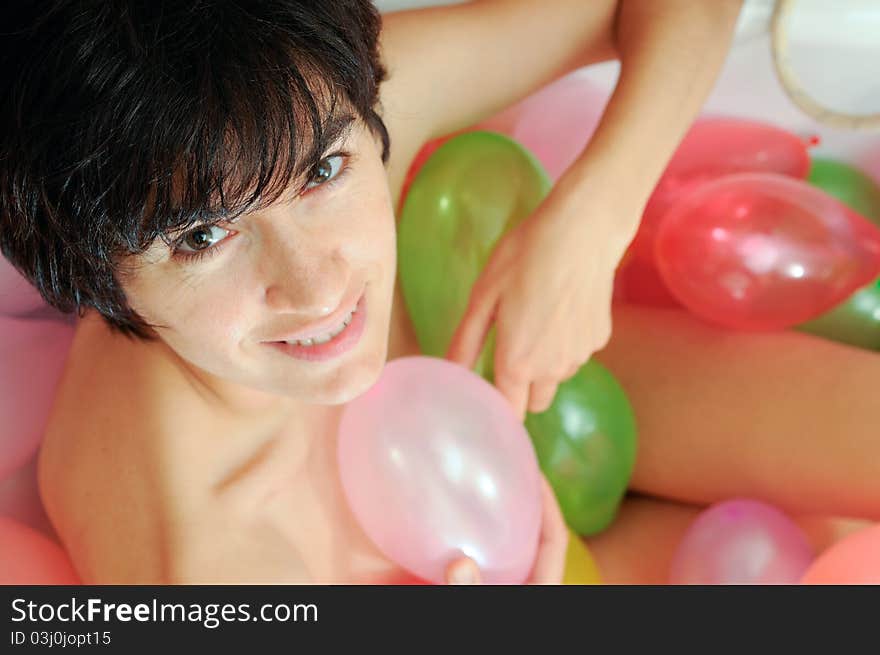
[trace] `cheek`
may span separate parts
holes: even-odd
[[[189,351],[199,349],[216,351],[226,349],[240,340],[248,310],[246,304],[249,294],[244,281],[248,277],[240,275],[218,276],[205,275],[198,281],[181,279],[171,283],[164,280],[151,285],[139,284],[131,293],[133,308],[150,322],[165,327],[158,331],[170,345]]]
[[[350,224],[346,227],[350,234],[357,234],[358,238],[351,243],[352,253],[370,265],[389,273],[393,279],[396,262],[396,223],[384,168],[376,165],[365,178],[364,183],[350,196]]]

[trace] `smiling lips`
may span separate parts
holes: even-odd
[[[361,295],[355,306],[339,319],[329,319],[336,322],[328,327],[320,326],[320,333],[310,328],[311,336],[305,336],[305,330],[294,336],[299,338],[292,338],[267,343],[287,355],[300,359],[312,361],[321,361],[334,358],[353,348],[359,341],[364,329],[366,316],[365,295]]]
[[[339,325],[326,333],[317,335],[313,337],[309,337],[299,340],[288,340],[285,342],[293,345],[310,346],[323,344],[328,342],[333,338],[340,334],[350,323],[355,312],[356,314],[356,307],[350,311]]]

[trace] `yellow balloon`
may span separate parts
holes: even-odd
[[[563,579],[563,585],[593,585],[602,584],[601,576],[597,564],[579,535],[570,530]]]

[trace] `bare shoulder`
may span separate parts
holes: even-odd
[[[48,514],[84,581],[99,584],[153,584],[241,582],[304,582],[308,579],[300,557],[283,535],[252,511],[256,494],[244,484],[218,491],[216,481],[224,479],[224,472],[239,465],[257,480],[260,472],[250,470],[248,456],[220,449],[220,444],[236,427],[223,424],[170,360],[153,347],[112,334],[100,320],[83,320],[79,325],[49,418],[39,461],[40,492]],[[267,446],[257,452],[272,452]]]
[[[48,420],[38,468],[40,492],[47,512],[84,580],[97,583],[155,583],[167,578],[167,558],[162,537],[163,529],[158,504],[162,496],[161,477],[155,473],[159,464],[144,435],[144,418],[156,409],[145,384],[150,375],[147,361],[137,350],[123,343],[123,339],[103,332],[96,323],[84,318],[79,324]]]

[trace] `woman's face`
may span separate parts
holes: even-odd
[[[177,254],[160,240],[153,244],[122,283],[132,308],[156,327],[157,335],[185,361],[199,368],[201,377],[213,383],[238,385],[311,403],[343,403],[365,391],[377,378],[385,361],[395,272],[396,250],[393,210],[379,143],[361,121],[328,152],[306,192],[292,199],[287,194],[270,206],[241,216],[234,223],[193,229],[174,238]],[[338,150],[350,154],[333,156]]]

